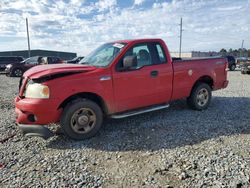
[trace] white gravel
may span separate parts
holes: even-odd
[[[125,187],[250,187],[250,75],[241,75],[239,71],[229,72],[230,83],[228,88],[214,92],[210,107],[205,111],[200,112],[188,109],[184,100],[174,102],[169,109],[119,120],[108,120],[96,137],[83,141],[72,141],[62,136],[56,136],[46,141],[39,138],[27,138],[22,136],[17,129],[15,122],[14,106],[13,101],[18,88],[18,79],[0,75],[0,141],[0,187]]]

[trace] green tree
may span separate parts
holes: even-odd
[[[227,50],[223,48],[220,50],[220,53],[227,53]]]

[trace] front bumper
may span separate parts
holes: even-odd
[[[4,72],[5,72],[5,74],[9,75],[11,73],[11,69],[10,68],[6,68]]]
[[[25,136],[36,136],[44,138],[42,139],[47,139],[55,135],[53,132],[46,127],[39,125],[32,125],[22,124],[18,124],[19,129],[20,129]]]
[[[228,80],[227,80],[223,82],[223,88],[226,88],[228,86],[229,82]]]
[[[16,122],[19,124],[29,124],[34,125],[32,124],[41,125],[45,125],[51,123],[55,123],[59,121],[62,110],[63,109],[57,109],[58,104],[59,105],[57,100],[53,99],[31,99],[16,97],[15,102]]]

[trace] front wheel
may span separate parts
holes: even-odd
[[[61,121],[60,121],[63,132],[69,137],[76,140],[81,140],[89,138],[95,135],[99,130],[102,124],[103,118],[103,114],[101,109],[97,104],[92,101],[86,99],[82,99],[80,100],[76,100],[68,104],[64,110],[61,117]]]
[[[198,83],[193,89],[190,96],[187,99],[187,103],[189,107],[195,110],[203,110],[207,108],[211,100],[212,95],[211,93],[211,89],[209,85],[205,83]]]

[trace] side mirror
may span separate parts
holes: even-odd
[[[132,67],[136,67],[137,65],[137,56],[126,56],[123,60],[123,68],[126,69],[131,69]]]

